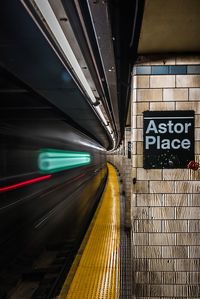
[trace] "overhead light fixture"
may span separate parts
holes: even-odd
[[[63,52],[75,73],[77,77],[81,83],[82,87],[85,91],[92,103],[96,103],[96,99],[93,93],[83,72],[78,62],[68,41],[57,19],[51,6],[47,0],[34,0],[34,2],[37,6],[45,21],[49,27],[54,37],[61,48]]]
[[[114,132],[112,128],[112,127],[109,122],[105,117],[105,116],[100,107],[100,105],[96,106],[95,108],[98,114],[103,122],[103,125],[104,123],[106,129],[109,133],[111,136],[111,138],[113,133],[114,135]]]
[[[40,13],[42,17],[48,26],[54,38],[58,44],[66,58],[76,77],[79,80],[82,90],[84,90],[92,105],[100,119],[113,139],[111,132],[113,132],[113,129],[110,124],[107,118],[107,115],[101,102],[95,96],[87,80],[77,59],[69,42],[62,29],[54,11],[51,6],[48,0],[31,0],[35,5]],[[20,1],[26,6],[23,0]]]
[[[96,106],[95,109],[103,122],[106,127],[108,123],[108,122],[105,117],[105,116],[101,110],[102,109],[98,106]]]
[[[109,125],[107,128],[110,134],[112,135],[113,131],[111,127]]]

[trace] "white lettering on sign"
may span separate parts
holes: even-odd
[[[160,135],[161,134],[167,134],[165,133],[174,134],[186,134],[189,132],[189,128],[192,127],[192,123],[190,122],[183,123],[179,122],[174,122],[171,120],[166,121],[168,122],[161,122],[157,125],[153,119],[152,118],[149,122],[145,133],[148,134],[152,134],[155,136],[145,136],[145,148],[148,150],[152,146],[156,147],[156,149],[176,149],[174,150],[181,149],[189,149],[191,146],[191,142],[188,138],[182,139],[175,138],[173,139],[162,139]]]
[[[175,139],[169,140],[171,139],[162,139],[162,141],[160,136],[146,136],[146,140],[145,141],[146,145],[146,149],[150,149],[151,144],[152,145],[156,145],[156,149],[178,149],[182,148],[185,149],[189,149],[191,145],[191,143],[189,139],[182,139],[184,140]]]
[[[146,133],[147,134],[151,132],[155,133],[155,134],[159,133],[163,134],[164,133],[179,133],[177,134],[184,133],[188,133],[188,128],[192,125],[190,121],[190,123],[175,123],[174,125],[173,121],[169,120],[168,123],[159,123],[157,128],[155,121],[154,120],[150,120],[150,121],[147,128]]]

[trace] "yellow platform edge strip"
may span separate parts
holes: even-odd
[[[118,299],[120,292],[120,199],[118,178],[114,167],[108,163],[108,177],[105,189],[102,196],[100,203],[90,226],[68,275],[58,298],[59,299]]]

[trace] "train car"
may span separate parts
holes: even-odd
[[[64,243],[69,244],[72,255],[71,261],[73,260],[73,256],[78,248],[97,205],[106,180],[107,171],[105,150],[96,142],[62,120],[43,120],[35,118],[35,121],[15,120],[0,123],[1,140],[0,151],[1,155],[0,162],[0,216],[1,220],[0,233],[0,267],[2,276],[9,281],[2,283],[5,287],[12,278],[13,270],[16,278],[23,273],[31,270],[35,261],[43,251]],[[24,266],[25,256],[27,261]]]

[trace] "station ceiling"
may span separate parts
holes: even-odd
[[[143,18],[138,49],[138,54],[143,55],[167,53],[185,53],[200,52],[200,0],[169,0],[165,1],[161,0],[146,0],[145,3]]]

